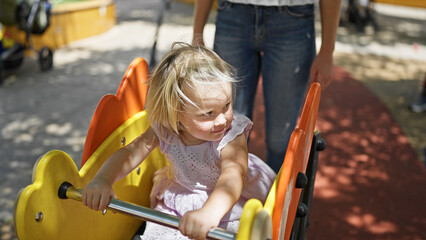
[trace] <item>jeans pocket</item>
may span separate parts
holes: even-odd
[[[286,13],[290,16],[298,18],[308,18],[313,16],[314,5],[312,4],[306,4],[308,5],[290,6],[284,6],[284,9]]]
[[[232,4],[232,3],[225,0],[219,0],[218,3],[217,7],[217,11],[223,11],[228,9],[231,8]]]

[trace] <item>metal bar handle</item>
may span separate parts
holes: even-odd
[[[175,229],[178,229],[180,218],[172,215],[157,211],[152,209],[126,202],[116,199],[111,199],[110,203],[107,208],[129,215],[136,217],[143,220],[148,221],[162,225],[168,227]],[[64,199],[71,199],[76,200],[82,202],[82,190],[78,188],[67,182],[63,182],[59,188],[58,193],[59,198]],[[218,240],[231,240],[236,239],[236,234],[232,232],[219,228],[215,227],[210,230],[207,235],[207,239]]]

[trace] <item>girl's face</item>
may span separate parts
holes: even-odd
[[[229,128],[233,119],[232,98],[232,88],[231,83],[219,83],[215,84],[200,84],[193,89],[188,89],[185,93],[199,108],[191,105],[182,113],[178,114],[178,121],[180,122],[182,129],[180,135],[180,137],[184,144],[189,145],[196,145],[201,144],[207,141],[216,141],[221,139]]]

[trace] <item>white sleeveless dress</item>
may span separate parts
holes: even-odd
[[[195,210],[201,208],[213,190],[217,180],[221,172],[221,165],[220,152],[231,141],[241,134],[245,134],[246,138],[253,124],[248,118],[242,115],[234,113],[233,121],[230,128],[221,140],[212,142],[206,142],[200,145],[186,146],[177,135],[172,135],[164,136],[165,141],[159,137],[160,141],[160,151],[163,152],[171,165],[157,171],[154,178],[154,185],[151,194],[151,208],[170,214],[181,217],[188,211]],[[256,198],[264,202],[276,176],[275,172],[263,161],[253,154],[249,154],[248,163],[248,169],[242,193],[239,200],[234,206],[221,220],[219,227],[235,232],[238,232],[239,220],[245,203],[248,199]],[[140,239],[189,239],[176,230],[153,223],[148,222],[144,233]],[[156,131],[158,136],[160,131]]]

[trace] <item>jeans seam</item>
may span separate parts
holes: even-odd
[[[286,13],[290,16],[300,18],[308,18],[313,16],[313,13],[309,14],[301,13],[295,13],[290,10],[288,6],[284,6],[284,9]]]

